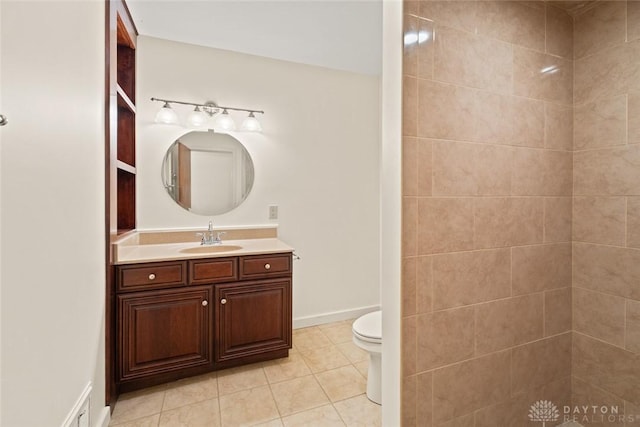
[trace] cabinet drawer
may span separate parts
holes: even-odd
[[[174,262],[170,263],[160,263],[138,264],[134,266],[117,266],[117,285],[118,291],[132,291],[152,289],[158,289],[186,285],[187,271],[186,262]]]
[[[279,276],[286,275],[291,273],[291,265],[292,257],[290,253],[285,254],[262,255],[254,256],[246,256],[240,258],[240,279],[255,278],[260,278],[272,276]]]
[[[197,284],[236,281],[238,277],[237,257],[231,258],[195,260],[189,261],[189,284]]]

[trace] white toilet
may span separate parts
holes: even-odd
[[[354,344],[365,350],[369,353],[369,360],[367,386],[367,397],[372,401],[381,405],[381,361],[382,339],[382,324],[381,311],[376,311],[364,315],[355,320],[352,327],[353,337]]]

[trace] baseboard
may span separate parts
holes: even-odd
[[[102,409],[96,418],[96,422],[92,425],[95,427],[108,427],[108,426],[110,422],[110,415],[111,411],[109,406],[107,406],[102,408]]]
[[[296,329],[345,320],[357,318],[369,312],[380,310],[380,305],[374,305],[372,306],[362,307],[353,309],[324,313],[316,315],[297,318],[293,318],[293,328]]]

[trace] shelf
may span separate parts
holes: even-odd
[[[121,169],[117,169],[117,225],[118,233],[135,229],[135,201],[136,175]]]
[[[125,163],[134,167],[136,163],[135,158],[135,148],[136,144],[135,131],[135,113],[128,108],[122,106],[119,101],[118,105],[117,120],[117,160]],[[118,99],[121,99],[119,95]]]
[[[137,173],[136,168],[122,161],[118,160],[116,163],[117,169],[120,170],[127,172],[134,175]]]
[[[124,108],[128,108],[131,112],[135,114],[136,112],[136,107],[132,101],[122,87],[118,84],[117,83],[118,105],[119,106]]]

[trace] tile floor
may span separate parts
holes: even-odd
[[[113,412],[110,426],[127,427],[176,426],[269,426],[313,426],[381,426],[381,407],[369,401],[365,396],[368,354],[352,343],[351,325],[353,320],[329,324],[293,330],[293,346],[288,358],[229,369],[186,379],[120,396]]]

